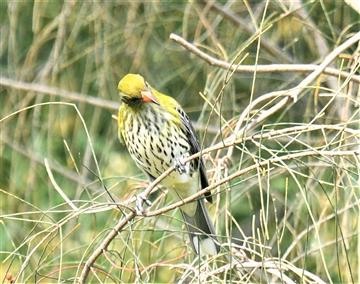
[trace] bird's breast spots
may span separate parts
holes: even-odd
[[[161,133],[160,132],[160,128],[158,124],[153,124],[153,126],[155,129],[157,134]]]
[[[152,166],[152,163],[150,159],[146,157],[145,156],[145,161],[148,169],[149,168]]]
[[[162,152],[162,147],[161,149],[160,145],[156,144],[157,152],[161,154]]]

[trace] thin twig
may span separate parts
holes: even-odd
[[[57,183],[52,173],[50,166],[49,167],[49,162],[47,158],[44,159],[44,164],[50,180],[53,185],[55,189],[66,202],[72,209],[76,211],[78,209],[72,201],[68,198],[66,194]]]
[[[225,17],[237,25],[243,30],[252,36],[256,36],[259,32],[254,28],[247,22],[244,21],[239,17],[232,11],[227,8],[220,5],[214,1],[206,1],[210,6],[215,11],[220,13]],[[265,49],[276,58],[280,59],[281,61],[290,63],[292,60],[286,53],[266,38],[262,37],[261,44],[264,48]]]
[[[285,105],[292,100],[292,103],[295,103],[300,93],[312,83],[326,68],[337,56],[352,45],[360,41],[360,32],[358,32],[336,48],[324,58],[323,62],[311,73],[296,86],[290,89],[278,91],[271,92],[262,96],[271,97],[279,97],[284,96],[285,98],[281,99],[278,103],[265,111],[265,112],[250,123],[241,129],[240,128],[243,123],[245,119],[250,113],[251,109],[251,105],[243,112],[238,121],[235,128],[233,136],[234,142],[239,135],[243,135],[247,129],[251,129],[271,115],[278,111],[281,107]],[[230,147],[224,159],[229,159],[232,155],[234,147]]]
[[[206,188],[200,190],[192,195],[174,203],[162,208],[152,211],[144,213],[144,216],[149,217],[160,215],[167,212],[179,207],[183,205],[191,202],[199,198],[206,193],[209,192],[217,187],[253,170],[255,170],[260,167],[266,172],[268,164],[274,164],[283,161],[297,159],[303,157],[314,156],[319,155],[324,157],[343,156],[355,156],[360,155],[360,151],[353,150],[339,151],[320,151],[312,150],[310,151],[305,151],[297,153],[293,153],[264,160],[248,167],[240,170],[210,185]],[[152,188],[152,184],[148,188]],[[160,183],[162,179],[158,181]],[[158,179],[153,182],[155,183]]]
[[[27,158],[31,161],[35,161],[38,164],[43,166],[44,165],[43,161],[43,157],[40,156],[34,153],[12,140],[11,140],[4,135],[0,136],[0,142],[5,144],[7,145],[13,150],[23,156]],[[54,171],[64,177],[83,186],[84,186],[88,185],[91,181],[87,179],[85,179],[81,177],[75,172],[59,164],[57,164],[51,161],[48,161],[50,170]]]
[[[91,269],[91,268],[97,259],[103,252],[108,246],[115,237],[127,223],[136,217],[136,216],[135,212],[131,212],[123,218],[118,221],[118,222],[110,232],[96,249],[87,260],[84,265],[83,269],[79,278],[79,283],[86,283],[86,279]]]

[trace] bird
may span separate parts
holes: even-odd
[[[182,162],[189,156],[201,151],[194,129],[188,116],[175,99],[156,90],[139,74],[127,74],[118,82],[118,89],[121,101],[118,113],[118,137],[125,145],[131,157],[139,168],[148,176],[150,180],[154,180],[170,167],[175,167],[174,171],[162,180],[161,184],[167,188],[174,198],[181,200],[195,193],[199,190],[208,187],[209,183],[207,178],[205,166],[202,157],[197,158],[187,163]],[[180,211],[185,223],[193,250],[198,255],[217,255],[220,250],[220,245],[217,239],[214,227],[204,203],[204,198],[211,203],[213,198],[210,192],[206,192],[202,197],[193,202],[182,205]]]

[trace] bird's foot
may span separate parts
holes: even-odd
[[[187,167],[183,157],[182,157],[175,159],[175,163],[174,166],[176,170],[177,171],[181,174],[183,174],[187,172]]]
[[[145,209],[143,205],[144,203],[148,206],[151,206],[152,204],[150,200],[145,196],[143,192],[136,196],[136,214],[139,215],[144,215],[145,211]]]

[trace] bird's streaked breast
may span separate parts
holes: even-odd
[[[187,140],[186,134],[172,120],[171,114],[161,109],[161,107],[150,104],[146,104],[143,109],[135,111],[128,111],[124,114],[122,135],[129,152],[137,166],[153,177],[156,178],[178,161],[189,156],[190,146]],[[177,172],[173,172],[165,181],[165,183],[184,183],[191,178],[194,170],[192,163],[184,165],[188,168],[186,174],[181,174]]]

